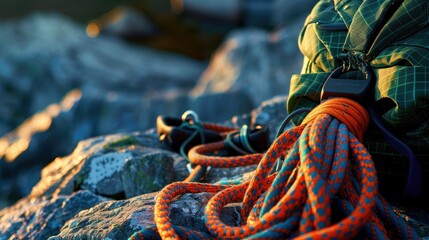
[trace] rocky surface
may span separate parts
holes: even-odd
[[[42,170],[42,180],[33,188],[30,196],[34,198],[50,196],[67,195],[77,190],[88,190],[99,195],[120,198],[128,198],[143,194],[157,191],[169,183],[183,179],[187,176],[186,162],[180,155],[172,151],[165,145],[160,143],[154,129],[144,132],[110,135],[93,138],[80,142],[74,152],[68,156],[56,159]],[[284,107],[285,97],[277,97],[262,104],[248,115],[234,117],[229,124],[235,126],[245,119],[250,119],[247,123],[251,126],[258,124],[267,124],[270,128],[270,138],[274,138],[276,127],[268,124],[280,122],[287,113],[279,114]],[[230,170],[220,169],[213,169],[207,177],[208,183],[239,176],[254,169],[254,167],[235,168]]]
[[[0,50],[3,54],[0,58],[0,91],[5,101],[2,101],[0,108],[2,112],[0,122],[1,129],[5,129],[0,134],[4,134],[20,124],[25,118],[43,109],[52,103],[60,101],[66,93],[75,88],[81,89],[83,95],[94,96],[105,95],[104,101],[114,101],[121,98],[125,93],[127,97],[135,96],[142,97],[149,93],[160,92],[168,90],[186,90],[192,88],[205,67],[203,63],[181,56],[170,53],[165,53],[140,46],[133,46],[113,38],[102,37],[91,38],[86,35],[84,26],[78,25],[59,15],[53,14],[37,14],[20,20],[0,23]]]
[[[0,239],[48,239],[52,240],[63,239],[124,239],[137,231],[154,224],[153,215],[153,206],[157,191],[170,182],[183,179],[187,173],[185,160],[179,155],[160,143],[154,130],[143,132],[136,132],[103,136],[82,141],[71,155],[66,157],[58,158],[43,170],[41,180],[33,189],[29,196],[21,200],[13,206],[0,211]],[[180,197],[171,204],[170,213],[173,224],[190,227],[202,231],[206,231],[203,214],[205,206],[213,195],[208,192],[198,194],[186,194]],[[264,102],[257,108],[248,114],[237,116],[225,123],[232,126],[244,124],[254,125],[263,123],[275,128],[270,133],[270,139],[274,138],[277,124],[281,122],[285,116],[284,107],[286,97],[280,96]],[[248,179],[255,166],[227,169],[212,169],[207,176],[207,181],[212,183],[224,180],[233,180],[241,177]],[[421,236],[429,236],[429,225],[425,223],[429,215],[421,213],[417,216],[398,207],[398,212],[418,226]],[[238,205],[228,205],[222,212],[223,222],[232,225],[239,225]]]
[[[18,187],[11,193],[6,192],[5,196],[24,197],[38,180],[40,170],[56,157],[69,154],[80,140],[105,134],[138,131],[152,127],[158,115],[180,116],[186,109],[192,109],[198,112],[202,120],[217,122],[227,119],[234,115],[249,112],[257,103],[278,93],[285,94],[288,90],[289,75],[293,70],[293,65],[283,65],[283,59],[292,59],[293,52],[297,52],[294,33],[287,30],[270,35],[262,30],[242,30],[233,34],[231,39],[226,41],[225,46],[229,46],[237,39],[236,48],[221,50],[215,57],[193,93],[188,96],[187,91],[194,87],[203,69],[204,64],[180,56],[163,53],[142,47],[130,46],[118,40],[106,37],[90,38],[85,35],[83,28],[58,15],[35,15],[19,21],[0,23],[0,49],[3,53],[0,59],[0,91],[6,100],[0,103],[0,130],[11,131],[0,138],[0,179],[4,182],[12,181]],[[226,88],[221,91],[198,91],[211,73],[233,67],[237,75],[224,77],[220,71],[207,81],[207,86],[216,85],[215,81],[225,84]],[[219,55],[233,59],[234,64],[228,67]],[[9,130],[27,116],[35,113],[14,130]],[[27,181],[18,181],[19,176],[23,176],[29,173],[32,177]],[[9,39],[17,39],[12,44]],[[268,56],[275,53],[272,60]],[[118,59],[118,55],[127,57]],[[297,66],[300,60],[293,63]]]
[[[61,16],[53,14],[45,15],[40,14],[31,16],[21,20],[0,23],[0,93],[3,97],[0,103],[0,147],[0,180],[18,185],[16,191],[10,194],[6,192],[4,196],[24,197],[39,178],[41,169],[56,157],[69,154],[80,140],[106,134],[143,130],[153,127],[157,115],[166,115],[179,116],[188,109],[195,109],[203,120],[222,121],[236,114],[250,111],[253,107],[251,99],[241,91],[231,91],[224,93],[211,93],[192,97],[186,93],[193,88],[206,64],[178,55],[152,50],[148,48],[134,46],[110,37],[89,38],[84,31],[84,27],[76,24]],[[17,178],[27,174],[31,175],[28,181],[18,181]]]
[[[197,85],[193,90],[192,94],[198,96],[210,93],[220,93],[227,92],[232,90],[244,92],[252,101],[254,106],[258,106],[262,101],[270,98],[276,95],[288,93],[290,76],[295,73],[299,73],[302,65],[302,56],[297,47],[297,37],[303,24],[303,18],[292,25],[281,29],[272,33],[258,29],[239,30],[232,32],[217,52],[213,56],[209,65],[200,79]]]
[[[75,150],[69,156],[58,158],[43,169],[41,180],[34,187],[28,197],[21,200],[13,206],[0,211],[0,234],[7,239],[11,237],[24,238],[45,239],[50,236],[54,239],[68,239],[72,236],[88,240],[90,236],[96,239],[122,239],[136,231],[153,224],[153,202],[156,194],[151,193],[157,191],[170,182],[183,179],[187,176],[186,161],[179,155],[160,143],[154,130],[143,132],[110,135],[93,138],[80,142]],[[204,218],[202,218],[204,207],[212,194],[204,193],[200,194],[186,194],[170,206],[174,224],[194,227],[205,232]],[[278,111],[284,108],[285,97],[278,97],[264,103],[249,114],[235,117],[226,124],[236,126],[245,122],[251,125],[263,122],[268,123],[270,118],[273,122],[280,122],[283,117]],[[213,182],[236,179],[254,170],[256,166],[228,169],[212,169],[207,176],[207,182]],[[224,221],[232,225],[237,224],[238,213],[235,205],[224,209]],[[64,202],[71,202],[78,205],[80,200],[85,202],[66,214],[59,214],[67,209],[55,210]],[[47,211],[54,214],[46,214]]]
[[[61,230],[59,234],[50,238],[50,240],[69,239],[76,237],[80,239],[126,239],[135,232],[144,228],[154,226],[153,213],[154,200],[156,193],[152,194],[148,194],[121,201],[107,201],[92,208],[81,212],[67,222]],[[170,210],[173,224],[183,226],[187,226],[200,231],[207,231],[204,221],[204,208],[208,201],[213,195],[209,193],[201,193],[199,194],[186,194],[177,199],[171,206]],[[223,221],[232,225],[237,225],[238,213],[237,206],[232,205],[223,209]]]
[[[66,221],[81,211],[92,207],[99,203],[109,200],[88,191],[79,191],[66,196],[64,195],[56,197],[34,198],[28,197],[21,200],[11,207],[0,212],[0,239],[46,239],[51,236],[57,234],[64,225]]]
[[[88,190],[98,195],[120,198],[131,197],[160,190],[163,186],[176,180],[176,176],[180,177],[180,173],[175,174],[173,167],[175,158],[178,162],[181,157],[174,153],[166,150],[166,147],[160,143],[154,134],[133,133],[135,134],[122,134],[112,135],[89,139],[81,142],[72,154],[63,158],[58,158],[42,170],[42,179],[33,189],[30,196],[34,198],[38,198],[44,196],[50,196],[67,195],[77,190],[82,189]],[[171,174],[164,174],[168,172]]]

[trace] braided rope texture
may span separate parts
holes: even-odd
[[[198,157],[194,157],[191,159],[185,154],[184,149],[187,144],[186,142],[190,141],[199,134],[202,139],[202,142],[204,143],[204,137],[201,132],[202,128],[213,131],[218,132],[224,139],[230,134],[239,130],[237,128],[229,127],[218,124],[206,122],[202,123],[191,124],[185,123],[184,126],[192,128],[196,130],[194,134],[182,144],[180,151],[183,156],[191,163],[195,166],[190,173],[187,178],[182,181],[185,182],[197,182],[201,180],[205,175],[207,171],[207,167],[210,166],[216,167],[214,165],[218,162],[223,162],[222,160],[218,161],[219,160],[214,160],[209,163],[201,164]],[[202,150],[207,153],[211,151],[211,149],[207,149],[205,144],[201,144]],[[227,167],[226,165],[222,167]],[[233,165],[229,167],[234,167]]]
[[[179,239],[183,238],[192,239],[287,239],[291,238],[302,239],[350,239],[354,238],[377,239],[420,239],[416,233],[405,220],[395,214],[392,208],[378,192],[376,171],[370,155],[362,143],[363,133],[370,119],[364,108],[351,100],[340,98],[334,98],[326,101],[312,111],[302,125],[293,128],[280,135],[262,157],[252,180],[238,185],[215,185],[196,183],[176,182],[165,187],[158,196],[155,206],[155,216],[156,228],[148,228],[133,235],[130,239]],[[169,216],[169,206],[176,197],[185,193],[198,193],[209,192],[217,194],[209,201],[205,211],[206,225],[210,233],[203,233],[182,227],[172,225]],[[225,225],[220,219],[220,211],[226,204],[242,202],[241,216],[245,221],[238,227]],[[208,164],[201,147],[190,153],[190,159],[195,158],[201,163]],[[273,166],[279,157],[284,158],[281,169],[276,173],[269,175]],[[223,159],[207,157],[216,162]],[[212,150],[221,145],[206,147]],[[233,161],[221,163],[229,166]],[[240,160],[246,160],[245,156]]]

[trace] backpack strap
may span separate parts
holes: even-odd
[[[414,0],[367,0],[362,3],[353,16],[343,48],[346,53],[347,61],[350,67],[361,70],[370,65],[368,63],[378,56],[381,51],[394,42],[409,36],[427,25],[428,21],[427,11],[428,5],[428,1]],[[410,163],[408,179],[405,194],[411,196],[419,196],[421,189],[421,169],[418,161],[412,150],[389,132],[382,121],[375,121],[377,115],[374,110],[372,116],[375,123],[384,134],[391,145],[405,156],[407,157]],[[402,76],[406,79],[415,77],[415,74]],[[400,66],[393,66],[396,68],[395,73],[399,73]],[[379,84],[383,84],[382,79],[379,79]]]

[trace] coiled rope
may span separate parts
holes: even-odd
[[[159,234],[162,239],[178,239],[182,238],[261,239],[291,238],[302,239],[350,239],[358,236],[370,239],[418,239],[416,232],[401,218],[396,215],[391,207],[378,193],[376,171],[370,155],[361,142],[369,120],[368,114],[365,109],[354,101],[344,98],[333,98],[323,102],[308,115],[302,124],[283,133],[277,138],[262,158],[251,181],[237,185],[229,186],[179,182],[168,185],[158,195],[155,206],[155,216],[156,228],[149,228],[133,235],[131,239],[151,238]],[[205,212],[206,224],[210,233],[199,233],[185,228],[172,225],[169,216],[169,207],[174,198],[185,193],[198,193],[207,192],[217,193],[208,203]],[[246,220],[238,227],[225,225],[220,219],[220,211],[225,205],[242,201],[241,217]],[[269,174],[275,162],[280,157],[285,158],[278,173]],[[190,159],[195,156],[190,154]]]
[[[255,150],[251,145],[248,138],[250,133],[250,131],[247,125],[243,125],[240,129],[212,123],[200,123],[198,117],[194,111],[188,110],[182,116],[183,122],[180,127],[195,130],[193,134],[182,143],[179,151],[182,156],[189,162],[190,166],[194,166],[194,168],[190,169],[190,175],[182,182],[198,182],[203,178],[207,171],[208,167],[229,168],[252,165],[257,164],[263,155]],[[204,144],[205,140],[203,129],[210,130],[218,132],[225,140],[217,142]],[[223,157],[215,156],[214,154],[224,150],[228,147],[243,155],[240,156]],[[196,137],[200,137],[202,144],[192,149],[186,155],[186,150],[188,146]],[[237,135],[240,146],[239,146],[231,139]],[[207,155],[214,155],[210,157]]]

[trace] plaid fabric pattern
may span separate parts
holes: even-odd
[[[287,107],[289,112],[306,107],[314,107],[319,103],[321,89],[329,73],[336,68],[341,66],[340,53],[347,51],[362,52],[374,71],[377,79],[374,100],[385,98],[392,99],[397,106],[383,115],[384,120],[394,129],[398,131],[401,139],[415,149],[421,159],[427,159],[429,155],[429,27],[428,23],[429,2],[425,0],[404,0],[399,3],[395,0],[373,0],[369,1],[355,0],[321,0],[307,18],[299,39],[299,47],[305,58],[301,74],[292,76],[289,96]],[[375,129],[370,129],[365,140],[370,151],[375,154],[396,155]],[[293,120],[298,125],[305,116],[300,116]],[[422,168],[429,171],[427,166]]]

